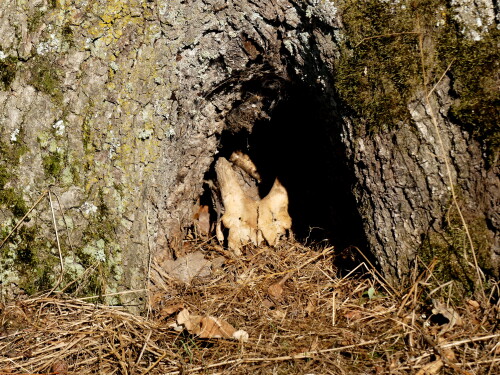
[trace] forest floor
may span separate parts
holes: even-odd
[[[284,243],[280,248],[257,248],[243,256],[237,257],[208,242],[197,242],[192,245],[211,263],[211,269],[199,269],[199,275],[181,283],[156,264],[150,270],[149,304],[144,314],[132,314],[121,307],[96,303],[93,299],[81,299],[55,293],[0,304],[0,374],[316,374],[500,374],[499,284],[491,284],[485,296],[464,298],[460,303],[446,297],[454,283],[440,283],[432,273],[432,263],[420,273],[415,272],[407,287],[393,288],[368,264],[364,263],[343,278],[333,264],[334,248],[307,247],[295,242]]]

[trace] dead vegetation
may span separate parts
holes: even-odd
[[[184,282],[174,279],[154,265],[151,274],[150,304],[142,316],[130,314],[118,306],[105,306],[86,300],[55,294],[14,301],[0,306],[0,374],[348,374],[496,374],[500,367],[498,284],[492,284],[486,300],[471,297],[457,304],[445,296],[454,284],[440,285],[432,274],[432,263],[413,275],[413,283],[407,288],[392,289],[369,265],[362,264],[351,274],[341,278],[333,265],[334,248],[312,249],[293,242],[284,243],[277,249],[262,247],[237,257],[217,246],[193,241],[193,250],[202,252],[211,265],[210,271]],[[178,320],[181,311],[186,319],[186,310],[197,319],[226,324],[248,333],[249,340],[211,338],[210,332],[190,334]]]

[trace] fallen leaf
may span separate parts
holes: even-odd
[[[438,359],[434,361],[429,363],[420,369],[416,374],[417,375],[432,375],[437,374],[442,367],[443,366],[443,362],[438,357]]]
[[[479,309],[480,305],[477,301],[473,300],[468,300],[466,301],[469,306],[470,306],[472,310],[476,310]]]
[[[183,325],[188,331],[188,332],[201,338],[215,338],[236,339],[243,342],[248,341],[248,333],[242,330],[237,331],[231,324],[224,320],[209,316],[191,315],[187,309],[183,309],[177,316],[177,325]]]
[[[275,303],[268,299],[264,299],[262,302],[263,306],[269,309],[276,307]]]
[[[67,374],[68,372],[68,363],[62,360],[58,360],[54,362],[51,367],[51,373],[56,374]]]
[[[276,299],[280,299],[282,296],[284,290],[283,287],[284,283],[291,277],[292,273],[290,271],[289,273],[285,275],[282,279],[268,287],[268,294],[272,297]]]
[[[187,330],[191,333],[197,335],[198,335],[201,330],[201,316],[196,316],[189,313],[188,309],[184,309],[179,312],[179,313],[177,317],[177,324],[180,325],[184,325]]]
[[[228,339],[233,338],[233,335],[236,331],[236,329],[226,321],[218,319],[217,318],[208,316],[201,319],[201,328],[199,334],[198,334],[200,338],[224,338]]]
[[[457,360],[457,356],[456,358],[455,353],[452,348],[441,348],[441,353],[442,353],[444,358],[445,358],[450,362],[455,363]],[[439,345],[440,346],[441,346],[446,343],[446,340],[444,338],[440,337],[438,337],[437,341]]]
[[[279,282],[269,286],[268,290],[268,294],[272,297],[276,299],[282,298],[281,297],[283,293],[283,288],[280,282]]]
[[[201,205],[198,212],[196,216],[197,226],[199,230],[202,235],[208,235],[210,231],[210,220],[209,207],[206,205]]]
[[[184,304],[182,303],[176,303],[178,304],[168,305],[161,309],[159,313],[161,317],[167,317],[184,309]]]
[[[450,329],[456,325],[461,326],[464,324],[459,314],[452,308],[443,303],[436,300],[432,300],[434,307],[432,310],[432,312],[435,316],[440,315],[447,319],[449,321],[445,325],[446,329]]]
[[[305,310],[309,316],[310,315],[314,312],[316,311],[316,307],[315,303],[311,300],[309,300],[305,309]]]
[[[344,317],[351,320],[355,320],[360,319],[362,315],[361,315],[360,311],[356,310],[352,310],[347,312],[344,314]]]
[[[168,260],[163,262],[163,268],[170,276],[187,284],[191,282],[194,277],[206,277],[211,275],[211,262],[204,258],[204,254],[200,251],[195,251],[197,252],[190,253],[175,260]]]
[[[276,246],[279,240],[291,227],[292,222],[288,210],[288,195],[284,186],[276,179],[268,195],[260,200],[256,186],[252,185],[253,189],[248,187],[249,184],[244,182],[235,171],[227,159],[220,157],[217,162],[215,168],[225,211],[222,217],[222,223],[229,231],[227,239],[229,248],[234,251],[236,255],[241,255],[242,246],[248,244],[259,245],[265,240],[270,246]],[[221,228],[216,227],[217,237],[220,243],[222,235]],[[233,160],[243,160],[239,156]]]

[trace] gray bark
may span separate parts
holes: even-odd
[[[364,245],[374,254],[386,276],[394,280],[406,277],[424,237],[432,230],[439,232],[450,198],[444,163],[428,113],[420,98],[408,104],[416,126],[407,126],[371,136],[354,133],[354,120],[337,105],[334,65],[340,54],[338,42],[342,37],[342,27],[334,2],[282,0],[240,1],[210,0],[178,1],[58,1],[54,8],[49,1],[20,2],[9,0],[0,3],[0,48],[5,67],[15,67],[15,74],[3,77],[4,88],[0,93],[0,125],[4,166],[9,166],[4,190],[11,189],[30,207],[48,187],[60,197],[61,211],[57,211],[65,273],[70,280],[82,276],[83,267],[98,267],[106,293],[145,288],[149,258],[167,257],[182,248],[182,238],[193,220],[193,211],[204,188],[203,181],[217,155],[244,146],[250,137],[254,161],[263,168],[271,184],[277,174],[290,193],[290,212],[304,238],[310,226],[321,226],[338,245]],[[446,117],[449,83],[444,79],[436,94],[440,130],[451,165],[453,182],[463,191],[462,202],[469,215],[487,218],[489,242],[498,231],[498,169],[486,167],[478,143]],[[36,277],[54,283],[58,276],[58,255],[49,205],[44,200],[30,215],[26,228],[37,228],[29,266],[37,269]],[[24,264],[19,265],[20,234],[16,234],[3,249],[0,271],[2,285],[26,287],[30,278]],[[2,230],[6,234],[18,219],[12,214],[13,197],[0,210]],[[69,245],[63,214],[71,229],[73,249]],[[491,248],[492,259],[498,263],[498,246]],[[130,294],[121,301],[136,300],[137,295]]]

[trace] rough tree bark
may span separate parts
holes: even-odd
[[[30,291],[53,285],[61,274],[59,252],[63,262],[65,283],[78,279],[68,290],[83,289],[87,292],[108,293],[145,288],[149,259],[180,251],[185,229],[193,223],[193,212],[216,157],[246,147],[270,185],[278,175],[290,194],[290,209],[297,231],[307,238],[309,227],[323,226],[323,235],[339,246],[352,245],[365,246],[375,257],[385,275],[392,280],[405,279],[428,233],[440,233],[450,205],[449,183],[437,135],[421,94],[408,104],[413,122],[369,135],[355,130],[359,119],[341,105],[335,87],[335,65],[341,54],[342,24],[335,2],[287,0],[156,0],[23,1],[7,0],[0,2],[0,82],[1,178],[2,187],[0,217],[3,238],[47,189],[56,194],[43,199],[1,249],[0,280],[5,291],[19,288]],[[488,222],[483,232],[492,269],[498,266],[498,211],[498,166],[487,167],[479,143],[447,116],[450,83],[445,77],[434,94],[438,123],[454,184],[460,188],[460,203],[469,217]],[[55,209],[60,251],[56,242],[51,206]],[[122,303],[135,300],[141,292],[123,295]]]

